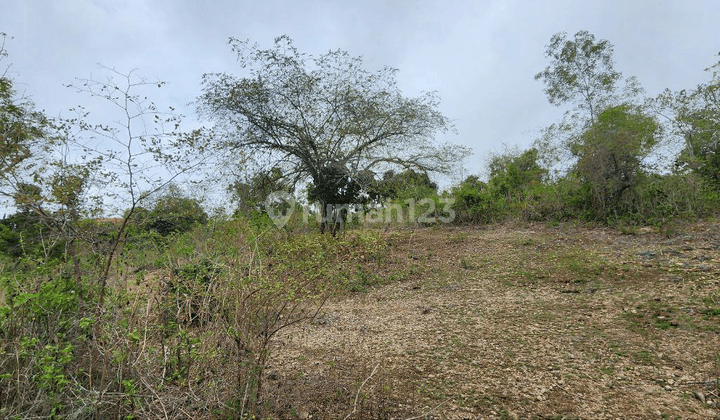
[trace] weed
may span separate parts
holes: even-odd
[[[632,235],[634,236],[639,234],[639,227],[636,225],[628,225],[624,224],[619,227],[620,234],[625,235]]]
[[[705,308],[700,310],[700,314],[701,313],[707,316],[707,317],[720,316],[720,308]]]
[[[600,371],[604,374],[612,376],[615,372],[614,367],[610,366],[605,366],[600,368]]]
[[[468,233],[464,232],[463,232],[456,235],[454,235],[450,236],[449,241],[450,243],[455,244],[463,243],[467,241],[468,237]]]
[[[609,347],[613,354],[620,357],[626,357],[627,353],[621,349],[619,344],[611,344]]]
[[[652,365],[655,359],[655,358],[654,354],[650,352],[645,350],[643,350],[632,353],[632,358],[636,361],[640,363],[648,365]]]

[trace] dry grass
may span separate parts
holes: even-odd
[[[392,247],[386,263],[395,272],[406,267],[407,278],[328,301],[316,323],[288,328],[277,337],[267,371],[264,403],[268,413],[281,418],[388,418],[466,419],[485,418],[712,418],[719,415],[720,369],[720,228],[714,223],[680,227],[672,239],[645,228],[636,235],[621,235],[617,230],[537,225],[431,229],[392,233]]]

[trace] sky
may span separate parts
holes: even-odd
[[[0,31],[14,38],[5,43],[17,89],[30,97],[49,116],[68,115],[68,109],[85,100],[65,85],[100,73],[98,63],[125,72],[136,69],[138,74],[169,83],[153,97],[156,103],[175,106],[192,126],[197,117],[191,102],[200,94],[202,74],[210,72],[242,73],[227,42],[228,37],[248,39],[268,49],[276,36],[289,35],[299,50],[316,56],[337,48],[362,57],[366,69],[373,71],[387,65],[398,69],[397,83],[407,97],[436,90],[441,98],[440,111],[454,122],[458,134],[442,134],[437,140],[454,142],[473,148],[474,155],[455,171],[458,178],[471,174],[483,174],[488,155],[503,151],[503,145],[526,148],[539,136],[540,129],[560,120],[564,111],[549,104],[540,81],[533,78],[548,65],[544,50],[554,33],[585,30],[614,44],[616,69],[626,76],[635,75],[651,97],[666,89],[690,89],[710,79],[705,69],[717,62],[720,49],[720,2],[716,0],[618,0],[591,1],[569,0],[486,1],[434,0],[214,0],[21,0],[0,0]]]

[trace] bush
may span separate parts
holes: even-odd
[[[13,258],[28,257],[46,259],[60,256],[63,246],[63,241],[53,241],[49,234],[49,229],[41,223],[38,217],[32,212],[22,211],[0,220],[0,254],[4,254]]]
[[[199,224],[203,225],[208,222],[208,216],[198,200],[185,196],[180,192],[178,188],[171,186],[168,192],[160,197],[155,203],[154,207],[147,215],[146,219],[143,224],[148,229],[156,231],[163,236],[167,236],[173,234],[187,232],[195,226]],[[138,216],[138,220],[142,217],[144,212],[140,210]]]

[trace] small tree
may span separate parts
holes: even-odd
[[[624,192],[635,186],[642,169],[642,160],[650,154],[657,141],[660,126],[653,118],[645,115],[635,108],[625,105],[607,108],[600,114],[596,123],[588,129],[584,136],[571,145],[571,152],[579,158],[574,168],[581,179],[590,187],[592,194],[593,206],[597,215],[605,217],[615,210]]]
[[[165,192],[156,200],[153,208],[147,216],[146,227],[156,231],[163,236],[167,236],[171,234],[187,232],[196,225],[206,224],[208,220],[208,215],[197,200],[187,196],[175,185],[170,184]]]
[[[487,186],[485,182],[481,181],[479,177],[475,175],[470,175],[458,185],[453,187],[452,193],[457,200],[457,204],[456,209],[458,216],[455,223],[471,222],[475,223],[480,222],[487,222],[489,218],[494,216],[483,211]]]
[[[116,112],[116,119],[110,123],[98,123],[90,122],[91,115],[81,106],[76,107],[77,117],[58,121],[57,125],[63,136],[68,156],[78,156],[78,163],[66,164],[67,156],[59,164],[61,177],[56,185],[74,186],[73,180],[80,174],[93,179],[83,179],[82,187],[87,191],[82,203],[91,205],[90,212],[119,214],[125,209],[123,216],[104,254],[99,282],[99,302],[102,306],[111,267],[123,245],[127,235],[128,223],[143,204],[148,203],[152,195],[162,190],[179,177],[192,171],[202,162],[203,156],[196,152],[193,156],[183,147],[195,139],[178,131],[181,119],[170,106],[168,111],[160,110],[143,92],[152,87],[160,88],[166,83],[159,81],[149,81],[132,71],[126,74],[113,69],[102,67],[107,76],[106,80],[88,79],[78,79],[76,84],[67,86],[96,99],[100,99],[99,104],[110,105],[112,112]],[[81,232],[74,232],[78,239],[83,237]],[[83,235],[92,240],[93,235]]]
[[[0,221],[0,254],[6,254],[18,259],[24,256],[44,257],[45,262],[56,250],[54,244],[42,243],[42,225],[37,214],[33,210],[29,203],[36,202],[41,193],[40,187],[26,183],[21,183],[16,186],[18,191],[14,197],[14,205],[16,209],[16,213],[6,217]]]
[[[545,56],[551,60],[550,65],[543,71],[535,75],[535,80],[542,80],[546,86],[544,90],[551,104],[558,106],[569,102],[574,103],[583,111],[588,113],[587,125],[595,122],[599,114],[612,100],[615,93],[617,83],[621,78],[621,73],[615,70],[612,57],[613,47],[611,43],[606,40],[595,41],[595,35],[583,30],[576,33],[573,40],[569,40],[565,32],[555,33],[547,46]]]
[[[274,48],[265,50],[246,41],[229,40],[243,68],[249,67],[249,76],[239,78],[228,74],[206,74],[203,78],[203,93],[198,99],[198,111],[216,123],[217,146],[224,150],[238,150],[255,157],[265,156],[271,162],[286,169],[285,174],[292,182],[307,181],[312,185],[312,195],[320,201],[323,217],[322,230],[334,223],[326,205],[341,203],[333,200],[356,199],[349,192],[360,193],[353,185],[362,173],[376,169],[410,168],[425,172],[449,173],[469,151],[464,147],[435,143],[434,135],[452,129],[450,121],[438,111],[438,98],[432,92],[416,98],[405,98],[395,84],[396,70],[388,67],[374,73],[363,70],[361,58],[354,58],[344,51],[332,51],[316,57],[299,53],[288,36],[275,38]]]
[[[418,172],[412,169],[408,169],[398,173],[392,170],[386,171],[383,175],[382,179],[376,181],[372,189],[372,193],[380,198],[399,198],[403,199],[414,198],[426,198],[437,195],[438,191],[438,185],[430,179],[427,173]]]
[[[542,182],[544,176],[548,173],[547,169],[542,168],[538,162],[538,149],[532,148],[521,153],[516,151],[512,151],[495,156],[491,159],[488,168],[490,172],[490,184],[502,194],[507,195],[519,193],[524,189],[532,185],[536,185]]]

